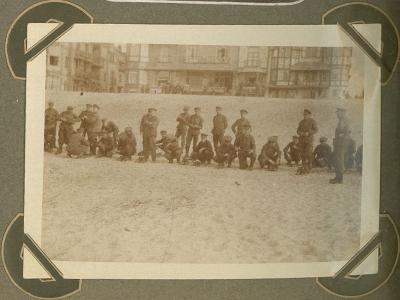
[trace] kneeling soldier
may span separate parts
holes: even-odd
[[[115,142],[113,137],[113,133],[112,131],[104,133],[104,134],[100,139],[97,146],[98,148],[98,153],[97,157],[107,157],[111,158],[113,154],[113,151]]]
[[[112,136],[114,141],[114,145],[118,144],[117,143],[119,133],[119,129],[117,125],[112,121],[105,118],[103,118],[102,121],[102,126],[101,130],[106,133],[112,133]]]
[[[281,152],[279,146],[277,142],[278,137],[276,136],[272,136],[268,138],[268,142],[264,145],[258,158],[259,163],[261,168],[264,168],[264,166],[267,166],[269,171],[275,171],[277,170],[280,163],[281,156]]]
[[[199,161],[203,165],[206,161],[208,165],[209,164],[213,158],[214,155],[213,150],[211,143],[207,138],[208,134],[202,133],[201,136],[201,140],[196,147],[192,154],[192,158],[196,165]]]
[[[283,149],[284,155],[284,157],[287,162],[288,166],[293,166],[292,163],[295,163],[293,164],[298,165],[301,160],[300,150],[299,145],[299,137],[297,136],[293,136],[292,138],[292,142],[291,142]]]
[[[83,136],[84,128],[80,128],[76,131],[75,131],[70,135],[69,140],[67,146],[67,156],[70,157],[73,155],[77,156],[77,158],[79,158],[89,154],[89,143]]]
[[[132,154],[133,156],[136,152],[137,143],[131,127],[127,127],[124,131],[119,134],[118,152],[122,156],[118,159],[122,161],[131,160]]]
[[[180,160],[180,159],[182,152],[181,148],[180,148],[176,137],[171,135],[167,135],[167,131],[163,130],[159,133],[161,133],[161,139],[156,142],[156,146],[163,150],[165,158],[170,162],[168,163],[172,163],[175,158],[179,164]]]
[[[234,145],[238,153],[239,163],[239,169],[247,169],[252,170],[256,159],[256,149],[254,137],[250,133],[250,126],[246,125],[242,127],[242,132],[236,138]],[[247,158],[250,158],[250,165],[248,165]]]
[[[232,143],[232,137],[230,136],[224,136],[222,144],[217,148],[215,161],[219,164],[219,167],[224,167],[226,162],[229,168],[230,168],[233,161],[237,156],[235,148],[233,144]]]
[[[316,167],[325,168],[323,167],[328,167],[330,171],[331,167],[332,157],[332,152],[331,148],[327,143],[327,138],[325,137],[321,137],[320,140],[320,144],[314,149],[313,154],[313,165]]]

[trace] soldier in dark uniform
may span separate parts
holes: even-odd
[[[269,171],[275,171],[277,170],[280,163],[281,156],[281,152],[278,143],[278,137],[276,136],[271,136],[270,138],[269,136],[267,143],[264,145],[258,158],[259,163],[261,168],[264,168],[264,166],[267,166]]]
[[[198,142],[198,138],[200,134],[200,132],[203,127],[203,119],[200,114],[200,109],[201,108],[197,107],[194,109],[195,113],[194,114],[190,116],[188,124],[188,129],[186,141],[186,147],[185,149],[186,153],[185,157],[189,157],[189,150],[192,142],[193,144],[192,148],[194,152],[195,150]]]
[[[79,120],[78,116],[74,114],[72,106],[68,106],[66,111],[62,112],[59,116],[59,118],[61,122],[59,127],[58,136],[58,145],[59,143],[57,154],[58,154],[62,153],[63,145],[69,143],[69,139],[73,132],[74,132],[73,125],[74,123],[79,122]]]
[[[211,142],[207,139],[208,135],[202,132],[201,136],[201,140],[197,145],[192,154],[192,159],[195,163],[199,162],[202,164],[206,163],[209,165],[214,156],[214,154]]]
[[[118,151],[121,156],[118,160],[123,161],[131,160],[132,156],[136,154],[137,141],[136,140],[135,135],[134,135],[131,127],[126,127],[124,131],[119,134],[118,141],[119,139],[118,146]]]
[[[248,119],[247,118],[248,111],[244,109],[243,108],[240,112],[241,117],[232,124],[231,128],[233,132],[236,136],[241,133],[243,128],[245,127],[249,127],[251,131],[251,125]]]
[[[179,114],[176,120],[178,123],[176,128],[176,132],[175,136],[178,140],[179,137],[181,140],[181,149],[185,149],[186,139],[188,129],[188,125],[190,116],[189,111],[190,110],[189,106],[184,106],[183,111],[183,112]]]
[[[297,136],[293,136],[291,142],[283,149],[284,155],[284,157],[287,162],[288,166],[293,166],[292,162],[293,163],[297,166],[299,163],[301,159],[299,144],[299,137]]]
[[[45,118],[44,139],[44,147],[45,151],[52,152],[55,147],[56,149],[56,134],[57,122],[59,118],[59,114],[57,110],[54,108],[54,103],[49,101],[48,106],[48,107],[45,111]]]
[[[163,130],[159,133],[161,133],[161,139],[156,142],[156,146],[163,150],[165,158],[170,162],[168,163],[172,163],[175,158],[179,164],[180,160],[180,159],[182,152],[177,139],[175,136],[167,134],[167,131]]]
[[[140,125],[140,132],[143,138],[143,162],[147,162],[151,155],[152,162],[156,162],[156,148],[155,141],[157,134],[157,129],[159,121],[155,113],[157,110],[154,108],[149,108],[147,114],[143,116]]]
[[[331,146],[327,144],[327,140],[329,140],[325,137],[321,137],[320,140],[320,144],[314,149],[313,154],[313,166],[316,167],[325,168],[323,167],[328,167],[329,170],[331,170],[332,160],[332,151]]]
[[[98,112],[100,108],[97,104],[93,104],[93,112],[87,115],[85,119],[86,129],[90,146],[90,151],[91,155],[96,155],[97,144],[98,142],[98,138],[101,133],[102,124],[101,119],[99,112]]]
[[[298,170],[297,174],[304,175],[310,173],[312,165],[313,140],[313,136],[317,133],[318,129],[315,120],[311,118],[311,112],[306,108],[303,115],[304,119],[300,121],[297,129],[297,133],[299,136],[299,143],[302,162],[302,167]]]
[[[69,157],[76,156],[76,158],[78,158],[85,157],[89,152],[89,143],[83,136],[83,134],[84,128],[79,128],[78,130],[73,132],[70,137],[69,140],[67,147],[67,156]]]
[[[100,139],[97,146],[98,148],[97,157],[107,157],[111,158],[113,154],[114,145],[115,145],[114,141],[113,132],[111,131],[107,132],[106,131]]]
[[[338,124],[335,131],[335,137],[333,141],[333,161],[336,175],[335,178],[331,179],[329,183],[336,184],[343,184],[344,161],[344,157],[346,149],[348,145],[349,139],[349,134],[350,130],[348,121],[346,117],[346,110],[342,108],[338,108],[336,112],[338,120]]]
[[[86,110],[82,111],[79,116],[81,123],[80,128],[83,128],[82,135],[83,133],[83,137],[85,137],[87,133],[87,127],[86,120],[91,113],[93,113],[93,105],[91,104],[86,104]]]
[[[344,160],[345,170],[349,170],[354,168],[354,164],[355,160],[354,156],[356,152],[356,144],[354,140],[353,140],[350,135],[351,133],[349,130],[349,134],[348,143],[345,151]]]
[[[118,140],[119,130],[118,126],[112,121],[105,118],[103,118],[102,121],[102,128],[101,130],[106,133],[112,133],[112,136],[114,141],[114,145],[116,145]]]
[[[250,133],[250,126],[244,124],[240,131],[243,133],[238,134],[234,143],[235,148],[238,154],[239,162],[239,169],[247,169],[252,170],[256,159],[256,147],[254,137]],[[248,165],[247,158],[250,158],[250,165]]]
[[[227,167],[230,168],[232,163],[237,156],[236,150],[233,144],[232,143],[232,137],[230,136],[224,136],[222,144],[216,149],[216,156],[215,161],[218,163],[219,167],[224,167],[226,162],[227,163]]]
[[[219,105],[216,108],[216,114],[213,119],[213,128],[211,132],[213,136],[213,141],[214,149],[216,149],[222,144],[225,131],[228,126],[228,124],[226,116],[222,114],[222,109]]]

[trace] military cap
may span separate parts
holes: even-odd
[[[186,105],[183,107],[184,112],[185,111],[189,111],[190,109],[190,107]]]
[[[73,110],[73,107],[72,106],[68,106],[67,109],[68,110]]]
[[[222,110],[222,107],[220,106],[216,106],[216,110]]]
[[[96,108],[100,109],[99,105],[95,104],[93,104],[93,107]]]
[[[241,108],[240,113],[246,113],[247,115],[248,111],[246,109],[242,109]]]
[[[148,112],[154,111],[158,111],[157,110],[156,108],[148,108]]]
[[[161,130],[160,133],[162,134],[166,134],[168,132],[165,130]]]
[[[201,111],[200,107],[195,107],[194,110],[197,111]]]
[[[203,133],[201,133],[201,136],[207,137],[208,135],[209,134]]]
[[[327,142],[328,139],[325,137],[321,137],[320,140],[320,142]]]
[[[311,114],[311,111],[307,109],[304,109],[304,113],[309,114]]]

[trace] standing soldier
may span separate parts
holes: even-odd
[[[231,128],[234,134],[237,136],[241,133],[243,128],[248,126],[251,131],[251,125],[247,118],[248,111],[244,109],[241,109],[240,112],[241,117],[232,124]]]
[[[211,132],[213,136],[213,141],[214,149],[216,149],[223,143],[223,139],[225,131],[228,126],[228,124],[226,116],[222,114],[222,109],[219,105],[216,108],[216,114],[213,119],[213,128]]]
[[[211,142],[207,139],[208,135],[202,132],[201,136],[201,140],[198,144],[194,150],[192,154],[192,158],[196,165],[199,161],[202,164],[206,163],[209,165],[214,156],[214,154]]]
[[[230,168],[233,161],[237,156],[235,148],[233,144],[232,143],[232,137],[230,136],[225,136],[222,143],[216,150],[216,156],[215,160],[218,164],[219,167],[222,168],[226,165],[224,164],[227,163],[227,167]]]
[[[83,133],[83,137],[85,137],[87,133],[87,123],[86,121],[88,117],[93,111],[93,105],[91,104],[86,104],[86,110],[82,111],[79,116],[81,123],[80,128],[83,128],[82,135]]]
[[[92,155],[96,155],[97,144],[98,140],[97,141],[99,134],[100,136],[102,126],[102,122],[100,117],[98,111],[100,108],[97,104],[93,104],[93,112],[87,115],[86,122],[88,138],[90,146],[90,152]]]
[[[200,132],[203,126],[203,119],[200,114],[200,109],[201,108],[198,107],[194,108],[195,113],[194,114],[190,116],[188,124],[189,129],[188,130],[186,141],[186,152],[185,157],[189,157],[189,151],[192,141],[193,143],[193,147],[192,145],[193,152],[196,149]]]
[[[259,163],[261,168],[264,168],[264,166],[267,166],[269,171],[275,171],[277,170],[280,163],[281,156],[281,152],[277,141],[279,137],[275,136],[271,136],[270,138],[269,136],[267,143],[264,145],[258,158]]]
[[[336,112],[338,120],[338,124],[335,131],[335,137],[333,141],[333,158],[336,177],[330,180],[330,184],[343,184],[344,161],[344,157],[346,149],[348,145],[349,137],[349,133],[350,131],[348,121],[346,117],[346,109],[338,108]]]
[[[311,113],[309,109],[305,109],[303,114],[304,118],[300,122],[297,129],[297,133],[299,136],[299,143],[302,162],[302,167],[298,170],[297,174],[304,175],[310,173],[312,164],[313,140],[313,136],[317,133],[318,129],[315,120],[311,118]]]
[[[103,118],[102,121],[102,128],[101,130],[107,134],[110,133],[112,133],[113,141],[114,139],[114,145],[116,145],[118,140],[119,129],[117,125],[112,121],[105,118]]]
[[[287,165],[292,167],[292,163],[295,163],[296,167],[298,165],[301,159],[299,147],[299,137],[297,136],[293,136],[292,139],[292,141],[283,149],[284,155],[285,160],[287,161]]]
[[[234,144],[235,148],[238,153],[239,163],[239,169],[247,169],[252,170],[256,159],[256,147],[254,137],[250,133],[250,126],[244,125],[241,129],[242,133],[238,134]],[[248,165],[247,158],[250,158],[250,165]]]
[[[131,160],[132,156],[136,153],[137,142],[134,134],[131,127],[126,127],[124,131],[119,134],[118,141],[119,139],[118,147],[118,151],[121,156],[117,159],[121,161],[126,161]]]
[[[161,139],[156,142],[156,146],[163,150],[165,158],[170,162],[168,163],[172,163],[175,158],[179,164],[180,160],[180,159],[182,151],[179,145],[176,137],[172,135],[167,135],[167,131],[163,130],[159,133],[161,134]]]
[[[179,114],[176,120],[178,122],[175,136],[178,140],[179,137],[181,140],[181,149],[184,149],[185,147],[187,131],[188,131],[188,125],[190,116],[189,111],[189,106],[184,106],[183,111],[183,112]]]
[[[54,103],[49,101],[48,106],[48,107],[45,111],[45,118],[44,139],[44,145],[45,151],[52,152],[55,147],[56,149],[56,132],[57,122],[59,118],[59,114],[57,110],[54,108]]]
[[[354,168],[355,160],[356,146],[356,142],[350,137],[351,132],[349,130],[349,136],[347,146],[345,150],[345,154],[344,159],[345,170],[349,170]]]
[[[66,111],[62,112],[59,117],[59,118],[61,122],[59,127],[58,136],[58,143],[59,145],[57,153],[58,154],[62,153],[63,146],[64,144],[68,144],[69,142],[70,137],[74,131],[73,126],[74,123],[79,122],[79,117],[74,114],[72,106],[68,106]]]
[[[156,148],[155,141],[157,134],[157,129],[159,122],[158,118],[154,114],[157,110],[154,108],[149,108],[147,114],[143,116],[140,125],[140,132],[143,138],[143,150],[144,158],[143,162],[147,162],[151,154],[152,163],[156,161]]]

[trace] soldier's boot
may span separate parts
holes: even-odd
[[[62,145],[60,145],[57,150],[56,154],[61,154],[62,152]]]
[[[329,183],[332,184],[341,184],[343,183],[343,179],[340,179],[335,177],[335,178],[329,180]]]

